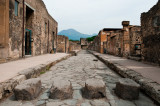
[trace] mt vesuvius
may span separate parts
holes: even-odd
[[[97,34],[90,35],[86,34],[83,34],[73,29],[69,29],[67,30],[63,30],[58,33],[58,35],[63,35],[67,36],[70,40],[80,40],[80,38],[86,38],[91,37]]]

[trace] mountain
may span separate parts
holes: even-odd
[[[80,38],[86,38],[91,37],[97,34],[92,35],[84,34],[83,34],[73,29],[69,29],[67,30],[63,30],[58,33],[58,35],[64,35],[68,37],[69,37],[70,40],[80,40]]]

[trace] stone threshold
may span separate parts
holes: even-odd
[[[99,59],[100,60],[105,64],[111,69],[115,71],[121,75],[122,77],[129,78],[135,81],[139,84],[140,84],[142,90],[150,97],[157,102],[160,103],[160,84],[156,83],[158,82],[153,81],[150,79],[144,77],[140,74],[135,71],[124,66],[120,65],[119,64],[107,59],[103,58],[103,56],[101,56],[101,54],[94,51],[89,51],[88,49],[88,53],[89,52]]]
[[[67,59],[72,56],[71,55],[71,54],[68,55],[60,59],[53,61],[48,62],[43,64],[38,65],[34,67],[23,70],[22,71],[18,73],[18,75],[13,78],[10,79],[4,82],[0,83],[0,100],[1,100],[7,97],[11,94],[12,94],[14,89],[17,85],[23,81],[31,78],[35,78],[48,71],[49,71],[50,67],[51,67],[57,63]]]

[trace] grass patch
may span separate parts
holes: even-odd
[[[46,72],[43,71],[41,72],[40,73],[40,74],[44,74]]]
[[[51,66],[47,66],[46,69],[46,71],[49,71],[50,67]]]

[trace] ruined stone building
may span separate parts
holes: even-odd
[[[129,35],[130,33],[129,37],[130,35],[130,56],[135,56],[133,57],[137,56],[135,57],[141,57],[142,51],[141,49],[142,45],[142,39],[141,26],[133,26],[129,28],[129,33],[130,31]]]
[[[142,58],[143,60],[155,63],[159,63],[160,65],[160,7],[159,9],[160,5],[160,0],[157,1],[159,2],[148,11],[149,12],[143,13],[141,15],[141,21],[142,33],[143,39],[142,54]]]
[[[95,51],[100,52],[100,37],[98,36],[97,35],[93,41],[89,43],[88,48],[88,50],[92,50]]]
[[[0,59],[3,60],[15,59],[23,57],[26,55],[32,55],[32,56],[44,54],[51,52],[52,50],[56,48],[57,30],[58,23],[50,16],[47,10],[45,5],[42,0],[25,0],[24,5],[23,7],[23,0],[0,0],[0,51]]]
[[[86,38],[80,38],[80,40],[81,48],[85,50],[88,48],[88,42]]]
[[[141,27],[139,26],[135,26],[128,24],[131,22],[127,21],[124,21],[122,22],[123,28],[105,28],[99,32],[99,33],[95,40],[90,44],[88,49],[98,51],[96,52],[103,53],[112,54],[112,55],[128,57],[129,56],[141,56],[141,46],[142,42]]]
[[[57,38],[57,52],[66,53],[70,52],[69,51],[69,41],[68,37],[67,37],[63,35],[58,35]]]
[[[105,52],[104,48],[104,44],[106,41],[107,40],[105,31],[103,30],[99,31],[99,32],[98,36],[95,37],[94,41],[89,44],[88,49],[96,51],[100,53],[104,53]]]
[[[99,44],[99,48],[100,46],[99,51],[100,53],[104,53],[104,51],[107,52],[104,50],[104,46],[103,45],[105,41],[106,43],[107,39],[106,35],[105,30],[101,30],[98,35],[99,37],[99,41],[100,39]]]
[[[103,48],[106,49],[106,53],[110,54],[115,55],[121,56],[122,54],[122,50],[121,52],[122,48],[122,44],[121,46],[122,42],[122,38],[121,29],[119,28],[107,28],[103,29],[106,33],[107,42],[105,43],[106,47],[107,48]]]
[[[81,46],[79,41],[69,41],[69,52],[76,50],[79,50],[77,51],[81,50]]]

